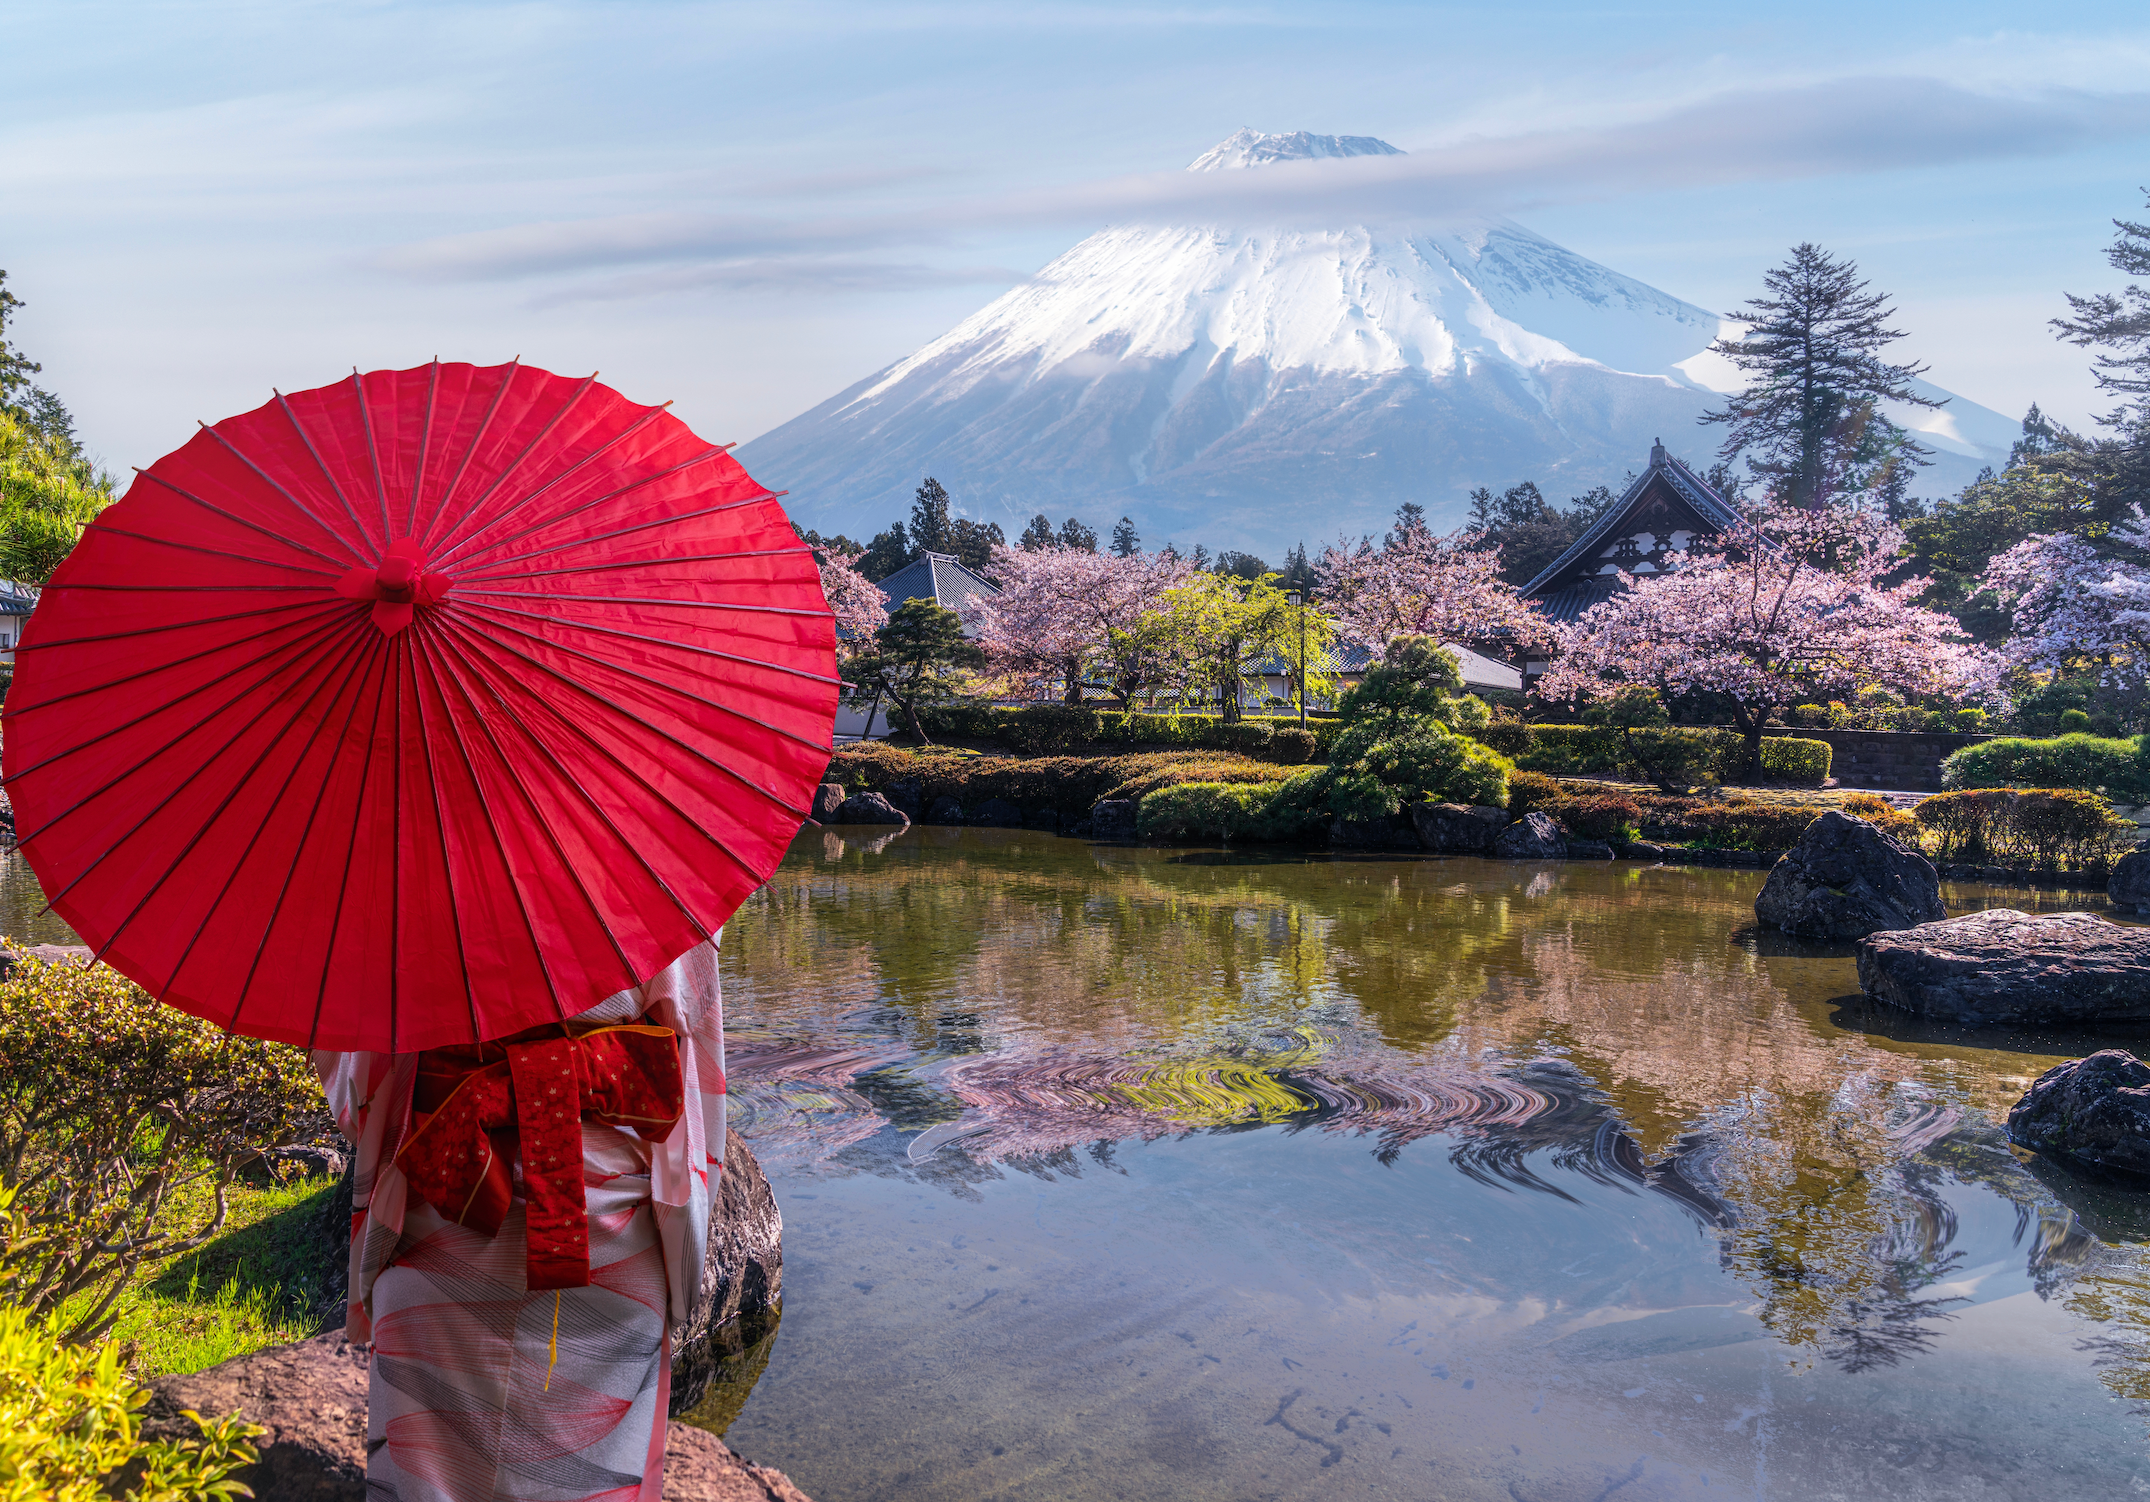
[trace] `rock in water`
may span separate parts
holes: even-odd
[[[2008,1114],[2008,1137],[2020,1146],[2100,1169],[2150,1177],[2150,1067],[2125,1050],[2110,1049],[2064,1063],[2043,1074]]]
[[[201,1373],[158,1379],[141,1416],[146,1438],[192,1438],[198,1431],[182,1410],[217,1416],[236,1411],[268,1430],[255,1441],[260,1460],[237,1475],[261,1502],[366,1502],[365,1457],[368,1390],[367,1355],[335,1332],[228,1361]],[[672,1424],[667,1434],[663,1494],[668,1502],[810,1502],[782,1472],[749,1464],[716,1436],[684,1424]]]
[[[1496,808],[1445,803],[1419,803],[1411,806],[1409,812],[1420,843],[1428,851],[1446,854],[1485,854],[1508,821],[1505,811]]]
[[[818,787],[814,797],[811,813],[814,820],[823,824],[834,822],[847,794],[843,785],[836,783],[825,783]]]
[[[1093,839],[1133,840],[1137,835],[1137,802],[1131,799],[1101,800],[1093,805],[1090,814],[1090,834]]]
[[[2116,864],[2108,883],[2108,896],[2116,908],[2137,913],[2150,911],[2150,848],[2139,847],[2122,857]]]
[[[1885,930],[1900,930],[1946,918],[1937,874],[1930,862],[1890,840],[1868,822],[1833,809],[1812,822],[1796,846],[1775,864],[1754,907],[1759,921],[1797,936],[1814,939],[1854,939]]]
[[[1991,909],[1956,919],[1870,935],[1859,943],[1857,963],[1861,988],[1878,1000],[1936,1020],[1983,1025],[2093,1024],[2150,1021],[2150,929],[2120,925],[2087,912],[2037,916],[2009,909]]]
[[[1018,806],[1007,800],[995,797],[986,799],[979,807],[974,816],[974,822],[981,827],[1021,828],[1023,822],[1022,811]]]
[[[954,797],[942,796],[935,800],[921,822],[937,826],[959,826],[965,822],[962,807]]]
[[[728,1133],[718,1202],[713,1208],[712,1225],[699,1302],[690,1317],[673,1332],[672,1412],[677,1415],[697,1405],[724,1353],[718,1331],[737,1320],[769,1314],[780,1304],[782,1288],[782,1217],[771,1188],[753,1153],[735,1130]]]
[[[1502,830],[1494,840],[1492,850],[1494,855],[1508,859],[1564,859],[1567,854],[1567,845],[1558,825],[1551,817],[1541,812],[1532,812]]]
[[[864,792],[845,799],[830,822],[841,825],[909,825],[909,818],[878,792]]]

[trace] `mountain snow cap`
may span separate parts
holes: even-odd
[[[1398,148],[1375,137],[1322,135],[1301,131],[1284,134],[1266,134],[1244,127],[1196,159],[1187,170],[1202,171],[1251,167],[1282,161],[1361,156],[1403,154]]]

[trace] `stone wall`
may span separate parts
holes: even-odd
[[[1826,742],[1832,749],[1831,776],[1844,788],[1883,789],[1932,792],[1941,791],[1940,769],[1942,760],[1959,748],[1991,738],[1983,735],[1798,728],[1770,732]]]

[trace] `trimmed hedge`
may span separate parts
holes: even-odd
[[[1270,812],[1283,783],[1190,783],[1160,789],[1142,796],[1137,808],[1137,828],[1139,835],[1163,838],[1208,838],[1228,842],[1235,839],[1273,839],[1285,836]]]
[[[1296,714],[1248,716],[1231,723],[1214,714],[1146,714],[1063,704],[1001,706],[954,702],[920,709],[920,719],[929,735],[938,739],[997,742],[1023,754],[1074,754],[1097,747],[1146,747],[1233,750],[1289,765],[1325,755],[1343,723],[1331,717],[1311,717],[1302,736]]]
[[[2132,804],[2150,801],[2150,762],[2140,741],[2105,738],[2079,733],[2044,739],[2005,737],[1967,746],[1951,754],[1942,764],[1943,787],[1950,789],[2023,787],[2103,792],[2115,799]]]
[[[1138,798],[1154,790],[1184,782],[1276,782],[1281,774],[1275,765],[1232,754],[1211,752],[1156,752],[1107,757],[1009,757],[920,752],[873,742],[838,750],[825,777],[849,788],[887,792],[898,783],[915,783],[922,812],[946,796],[970,811],[997,797],[1027,810],[1051,808],[1063,814],[1085,815],[1095,802],[1107,798]]]
[[[1600,774],[1646,778],[1641,768],[1632,763],[1618,728],[1577,725],[1534,725],[1510,722],[1493,724],[1476,733],[1476,738],[1513,760],[1521,770],[1557,775]],[[1761,742],[1761,766],[1765,778],[1806,786],[1820,786],[1829,776],[1832,754],[1828,743],[1802,738],[1769,735]],[[1744,774],[1747,754],[1745,740],[1736,730],[1708,727],[1682,727],[1669,732],[1699,742],[1699,766],[1717,781],[1730,781]]]
[[[1942,859],[2026,859],[2043,868],[2100,863],[2134,826],[2114,815],[2103,797],[2080,789],[2050,789],[1979,789],[1943,793],[1922,800],[1911,815],[1918,825],[1938,836]]]

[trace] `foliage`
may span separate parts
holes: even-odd
[[[973,571],[982,571],[989,562],[993,549],[1004,544],[1004,534],[998,525],[952,515],[950,497],[937,480],[927,476],[915,493],[909,530],[909,543],[916,553],[932,552],[953,556]]]
[[[303,1051],[233,1035],[161,1005],[108,967],[45,963],[16,952],[13,972],[0,986],[0,1222],[0,1299],[41,1316],[67,1310],[69,1340],[89,1339],[110,1326],[115,1299],[140,1269],[199,1247],[222,1229],[232,1180],[268,1148],[314,1135],[326,1122],[319,1085]],[[175,1207],[195,1185],[209,1185],[212,1203],[205,1222],[190,1229],[175,1227]]]
[[[1510,774],[1506,810],[1518,819],[1532,812],[1562,801],[1568,797],[1566,790],[1555,778],[1535,771],[1521,770]]]
[[[1313,730],[1300,728],[1294,725],[1282,725],[1272,730],[1267,750],[1270,759],[1280,764],[1295,766],[1307,764],[1316,760],[1320,750],[1319,738]],[[1242,724],[1252,724],[1256,722],[1246,721]]]
[[[1844,811],[1873,825],[1884,834],[1915,847],[1917,843],[1918,826],[1911,814],[1890,804],[1878,795],[1870,792],[1858,791],[1846,794],[1839,804]]]
[[[1368,667],[1359,684],[1346,692],[1338,702],[1339,716],[1348,723],[1370,725],[1383,734],[1430,716],[1455,725],[1459,716],[1474,722],[1471,728],[1481,728],[1490,721],[1482,704],[1472,700],[1477,710],[1465,713],[1458,708],[1464,686],[1456,653],[1424,635],[1398,635],[1387,643],[1382,658]]]
[[[1025,808],[1051,808],[1066,814],[1085,814],[1095,802],[1107,798],[1128,799],[1183,782],[1273,782],[1280,776],[1276,765],[1222,752],[1172,751],[1089,757],[958,757],[917,753],[876,742],[840,749],[831,760],[828,777],[853,789],[885,790],[899,782],[915,783],[926,807],[945,796],[970,809],[996,797]]]
[[[1543,774],[1525,771],[1511,776],[1508,812],[1516,818],[1533,811],[1545,813],[1585,838],[1615,839],[1615,828],[1638,827],[1643,838],[1722,849],[1781,850],[1793,845],[1821,808],[1763,801],[1736,794],[1701,797],[1605,790],[1589,784],[1566,784]]]
[[[1827,742],[1784,736],[1773,736],[1763,739],[1760,750],[1761,769],[1764,779],[1818,788],[1828,779],[1832,762],[1832,749]]]
[[[2021,789],[1981,789],[1944,793],[1922,800],[1912,815],[1919,827],[1936,835],[1942,859],[2026,859],[2042,867],[2082,866],[2101,861],[2134,827],[2116,816],[2103,797],[2079,789]]]
[[[1038,513],[1018,538],[1018,546],[1027,551],[1039,551],[1059,546],[1091,551],[1097,551],[1098,534],[1075,517],[1069,517],[1056,531],[1044,513]]]
[[[1532,481],[1524,480],[1496,496],[1485,486],[1471,491],[1471,530],[1480,545],[1498,550],[1500,579],[1520,589],[1561,556],[1617,499],[1606,486],[1600,485],[1572,499],[1566,511],[1554,508]]]
[[[2110,739],[2079,733],[2041,740],[2012,737],[1998,738],[1967,746],[1951,754],[1942,764],[1943,787],[1953,789],[2018,786],[2099,790],[2128,803],[2150,802],[2150,764],[2141,741]]]
[[[1835,259],[1813,243],[1800,243],[1784,264],[1763,274],[1767,292],[1726,317],[1744,328],[1739,337],[1719,339],[1711,350],[1736,364],[1751,383],[1701,420],[1727,428],[1720,454],[1728,461],[1745,453],[1750,471],[1767,484],[1771,498],[1798,508],[1822,508],[1897,483],[1930,452],[1880,411],[1884,401],[1931,409],[1944,403],[1922,395],[1913,383],[1926,367],[1886,363],[1878,351],[1905,335],[1885,326],[1892,313],[1885,294],[1869,292],[1854,263]]]
[[[1266,840],[1289,837],[1294,831],[1289,820],[1279,822],[1271,812],[1282,783],[1187,782],[1143,795],[1137,807],[1137,830],[1142,836],[1177,839],[1206,838],[1228,842],[1238,839]]]
[[[1544,618],[1501,578],[1499,550],[1475,545],[1477,534],[1463,531],[1443,538],[1432,533],[1414,507],[1405,508],[1377,551],[1369,539],[1326,547],[1316,564],[1322,598],[1344,639],[1381,650],[1397,635],[1426,635],[1447,641],[1513,648],[1548,642],[1553,636]]]
[[[1685,792],[1706,781],[1715,780],[1715,760],[1706,756],[1698,739],[1673,730],[1661,696],[1654,689],[1634,684],[1586,709],[1585,722],[1617,731],[1623,763],[1638,767],[1663,793]]]
[[[1994,558],[1982,580],[2012,611],[2008,656],[2012,664],[2033,670],[2091,672],[2107,687],[2138,706],[2150,690],[2150,567],[2111,555],[2115,546],[2150,557],[2150,519],[2139,506],[2112,528],[2103,547],[2074,534],[2035,534]]]
[[[2074,318],[2053,321],[2062,337],[2079,346],[2100,350],[2093,368],[2099,387],[2125,398],[2123,405],[2103,419],[2106,425],[2131,431],[2139,437],[2150,429],[2150,290],[2132,283],[2119,294],[2067,295]],[[2117,270],[2130,275],[2150,277],[2150,225],[2115,219],[2118,235],[2107,251],[2108,262]]]
[[[1497,722],[1471,734],[1511,758],[1525,771],[1550,774],[1613,774],[1651,779],[1646,767],[1634,759],[1618,727],[1609,725],[1528,725]],[[1713,727],[1675,727],[1656,732],[1668,741],[1679,741],[1691,748],[1689,765],[1699,781],[1725,781],[1739,777],[1747,765],[1747,742],[1737,732]],[[1817,787],[1828,778],[1832,751],[1826,742],[1771,734],[1761,742],[1761,775],[1765,780]]]
[[[107,1477],[121,1473],[124,1497],[139,1502],[212,1502],[253,1493],[231,1477],[259,1457],[248,1441],[264,1432],[235,1415],[212,1421],[188,1411],[200,1434],[195,1440],[147,1440],[141,1435],[138,1411],[150,1397],[125,1374],[112,1341],[84,1348],[64,1341],[56,1322],[0,1305],[0,1502],[105,1502]]]
[[[1056,679],[1068,704],[1081,704],[1085,680],[1103,677],[1125,710],[1140,689],[1167,682],[1172,665],[1170,645],[1146,619],[1161,610],[1167,592],[1187,579],[1191,567],[1166,554],[1117,555],[1057,544],[1032,550],[996,547],[988,569],[1002,593],[965,607],[964,621],[975,628],[992,670],[1004,679],[1040,690]]]
[[[916,712],[920,703],[955,695],[967,685],[960,671],[984,666],[985,653],[964,636],[960,616],[928,599],[914,598],[905,602],[874,635],[874,649],[856,655],[843,667],[854,704],[886,696],[897,705],[913,737],[924,743],[928,738]]]
[[[1599,794],[1565,799],[1560,804],[1557,818],[1569,833],[1584,838],[1617,843],[1631,839],[1639,827],[1642,816],[1641,810],[1634,799],[1616,794]]]
[[[2058,470],[2034,458],[2010,466],[1997,475],[1982,475],[1955,498],[1938,504],[1929,515],[1905,520],[1903,527],[1913,551],[1913,567],[1934,580],[1926,603],[1953,611],[1977,639],[1996,642],[2008,632],[2008,611],[1993,599],[1983,578],[1994,559],[2033,535],[2064,534],[2095,540],[2104,536],[2127,512],[2119,487],[2099,484],[2093,474]],[[2025,424],[2045,422],[2034,406]]]
[[[28,422],[0,407],[0,576],[29,584],[42,584],[71,550],[86,525],[114,500],[111,477],[94,473],[71,441],[44,433]]]
[[[1669,696],[1706,692],[1728,707],[1746,740],[1750,765],[1759,766],[1765,724],[1776,710],[1830,689],[1852,691],[1878,684],[1910,696],[1984,696],[1995,691],[1998,667],[1983,650],[1968,644],[1953,619],[1915,604],[1927,581],[1916,577],[1888,583],[1904,547],[1900,529],[1875,513],[1771,505],[1758,510],[1751,529],[1711,540],[1674,571],[1639,579],[1622,574],[1623,590],[1591,608],[1562,634],[1562,652],[1537,690],[1547,700],[1613,698],[1633,683]]]
[[[1025,754],[1073,753],[1096,746],[1230,749],[1233,737],[1248,737],[1251,732],[1232,729],[1220,716],[1204,714],[1149,714],[1055,704],[1006,707],[961,701],[922,708],[921,718],[931,736],[997,742]],[[1293,764],[1320,757],[1342,728],[1340,720],[1314,717],[1302,733],[1295,715],[1249,716],[1231,724],[1254,727],[1251,744],[1263,742],[1259,727],[1267,727],[1266,752],[1277,761]]]
[[[1334,630],[1328,617],[1303,603],[1291,605],[1271,572],[1248,578],[1222,572],[1196,570],[1164,593],[1157,609],[1137,628],[1145,646],[1157,655],[1162,682],[1213,689],[1225,719],[1238,720],[1243,690],[1262,687],[1261,670],[1271,662],[1287,663],[1287,676],[1296,677],[1300,644],[1305,644],[1308,684],[1300,692],[1323,693],[1329,685],[1327,673]]]

